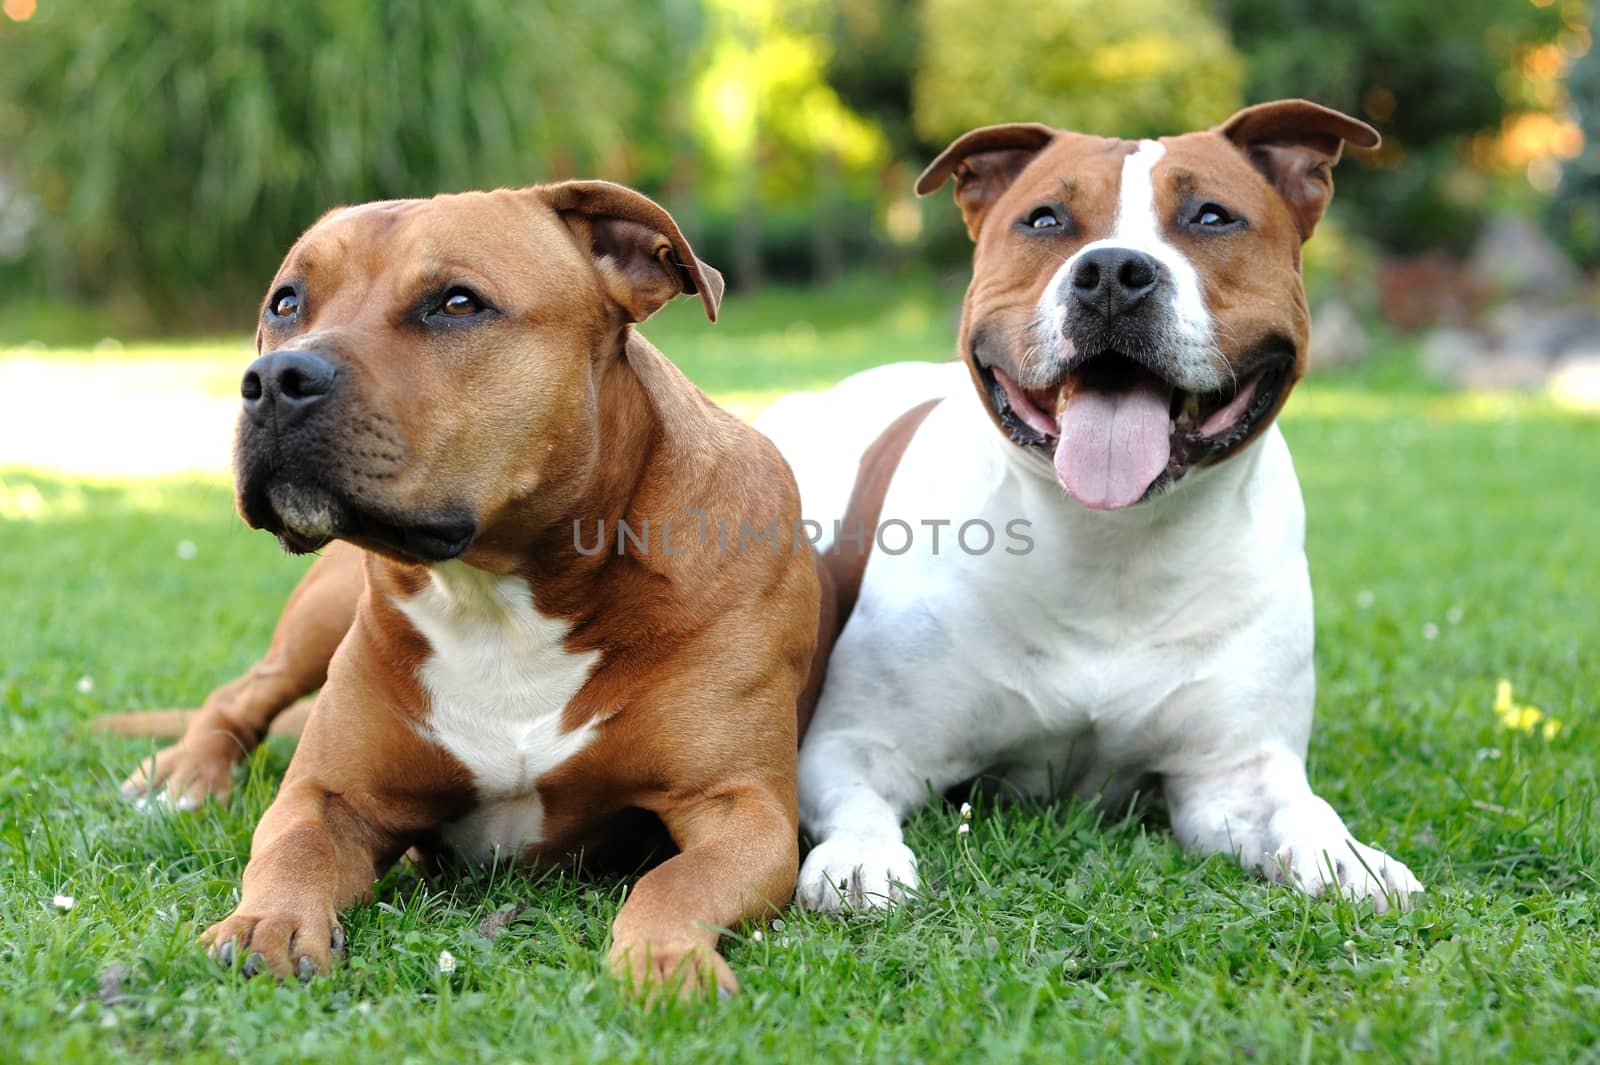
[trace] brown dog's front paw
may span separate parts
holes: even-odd
[[[627,983],[632,993],[647,1000],[664,993],[675,994],[681,1000],[687,1001],[704,996],[714,987],[718,998],[725,999],[738,992],[738,982],[730,967],[715,949],[700,942],[684,943],[647,939],[629,942],[615,942],[610,950],[609,963],[612,973]]]
[[[201,935],[200,943],[208,948],[208,954],[222,966],[231,967],[242,958],[241,971],[247,978],[268,971],[283,981],[292,978],[305,982],[330,970],[333,958],[343,955],[345,942],[342,928],[330,917],[308,918],[282,912],[252,915],[235,912],[232,916],[214,925]]]
[[[225,800],[230,790],[232,771],[244,754],[237,741],[230,736],[216,736],[210,742],[196,743],[187,739],[160,751],[141,765],[120,787],[121,795],[142,804],[151,801],[169,803],[181,810],[196,810],[209,798]]]

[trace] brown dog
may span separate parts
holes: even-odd
[[[374,878],[406,851],[545,862],[610,844],[634,810],[657,816],[679,851],[635,885],[614,924],[611,965],[641,989],[682,977],[684,988],[738,985],[715,948],[720,928],[773,912],[790,899],[797,867],[796,706],[813,650],[819,593],[810,552],[790,544],[799,504],[791,473],[767,440],[714,406],[632,327],[678,293],[697,293],[714,321],[722,279],[698,260],[666,211],[637,193],[606,182],[571,183],[368,205],[330,212],[290,250],[263,308],[256,359],[245,376],[235,463],[238,506],[250,525],[274,532],[289,551],[327,550],[291,597],[266,660],[210,697],[178,743],[132,777],[129,792],[160,788],[184,804],[226,791],[229,771],[292,700],[322,685],[277,798],[257,828],[237,910],[202,936],[220,960],[306,979],[342,949],[338,911],[369,897]],[[704,532],[741,524],[784,530],[770,548]]]

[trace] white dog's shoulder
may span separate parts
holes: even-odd
[[[858,372],[825,391],[793,393],[774,402],[753,423],[776,444],[793,471],[800,489],[804,515],[823,527],[822,551],[832,542],[833,522],[844,517],[863,452],[905,411],[928,400],[938,400],[970,390],[966,367],[960,363],[902,362]]]

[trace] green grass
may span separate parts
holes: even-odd
[[[7,470],[0,475],[0,951],[0,1059],[287,1061],[839,1060],[1438,1061],[1600,1060],[1600,809],[1596,809],[1600,625],[1596,493],[1600,486],[1600,425],[1533,400],[1463,399],[1424,390],[1402,366],[1301,387],[1285,422],[1306,489],[1318,614],[1319,703],[1312,780],[1360,834],[1404,858],[1432,890],[1413,914],[1389,916],[1264,885],[1223,860],[1195,861],[1173,845],[1159,814],[1103,819],[1084,806],[1011,801],[980,804],[968,838],[948,805],[925,810],[908,830],[933,890],[927,902],[895,913],[839,920],[787,914],[782,928],[742,929],[727,945],[745,994],[727,1004],[645,1010],[629,1003],[602,971],[603,944],[627,883],[499,871],[426,886],[401,872],[383,881],[377,905],[349,914],[350,964],[306,989],[218,972],[191,943],[196,932],[230,910],[252,828],[288,761],[281,743],[253,758],[232,806],[191,815],[137,812],[114,799],[113,784],[144,748],[86,731],[97,712],[194,701],[260,653],[283,598],[305,566],[235,520],[225,484],[202,482],[90,484]],[[710,329],[679,307],[653,331],[664,348],[713,392],[726,395],[821,382],[863,362],[947,352],[957,297],[903,286],[865,292],[860,303],[786,293],[729,302],[724,323]],[[1491,706],[1500,677],[1564,725],[1552,739],[1500,729]],[[508,907],[527,908],[492,939],[479,926]],[[452,977],[436,972],[441,949],[460,960]],[[67,913],[50,905],[58,892],[78,900]]]
[[[644,326],[646,334],[704,389],[718,397],[767,396],[795,390],[825,387],[863,366],[904,359],[943,360],[952,357],[963,282],[897,281],[863,275],[821,290],[774,287],[751,296],[733,295],[725,303],[717,324],[708,323],[697,300],[677,300]]]

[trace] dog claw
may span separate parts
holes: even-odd
[[[733,997],[733,993],[727,988],[719,985],[717,988],[717,997],[720,1003],[730,1001]]]
[[[309,983],[314,979],[318,972],[317,964],[311,957],[303,955],[297,959],[296,967],[297,977],[301,983]]]
[[[241,969],[242,974],[247,978],[252,978],[266,967],[266,958],[259,952],[252,952],[245,959]]]
[[[230,969],[233,965],[235,956],[235,942],[230,939],[222,944],[217,950],[215,956],[219,964]]]
[[[336,925],[332,928],[331,937],[331,950],[335,955],[344,955],[346,944],[346,937],[342,926]]]

